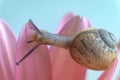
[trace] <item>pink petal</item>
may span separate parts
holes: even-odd
[[[119,75],[117,80],[120,80],[120,76]]]
[[[80,20],[78,30],[77,28],[78,32],[77,30],[78,33],[80,29],[81,30],[85,29],[89,27],[91,27],[91,25],[89,21],[89,20],[86,19],[86,17],[82,17]]]
[[[64,25],[71,19],[75,16],[71,13],[69,13],[65,15],[59,24],[57,30],[57,34],[59,32],[60,34],[61,29],[64,29]]]
[[[113,63],[112,65],[111,63],[111,65],[107,70],[103,72],[101,76],[100,76],[98,80],[112,80],[112,78],[116,69],[118,63],[118,59],[116,59]]]
[[[51,59],[52,71],[53,73],[52,74],[53,80],[85,80],[86,72],[86,68],[75,62],[71,57],[69,51],[61,48],[55,47],[52,46],[50,49],[50,55]],[[62,35],[66,34],[70,35],[75,34],[75,33],[80,31],[82,26],[82,29],[88,28],[91,25],[87,22],[88,20],[84,18],[83,18],[80,20],[79,16],[75,16],[73,17],[70,19],[69,19],[68,23],[67,21],[65,25],[64,21],[62,21],[61,20],[61,25],[62,23],[62,22],[64,23],[64,27],[62,26],[58,26],[63,28],[60,29],[62,30],[60,30],[57,32]],[[83,25],[84,24],[86,25]]]
[[[16,41],[15,37],[12,32],[9,28],[9,26],[2,20],[0,20],[0,80],[14,80],[15,74],[15,53],[16,45]]]
[[[16,66],[16,80],[51,80],[51,71],[50,60],[48,52],[48,50],[47,46],[43,45],[37,48],[37,49],[33,51],[31,55],[24,60],[19,66]],[[17,44],[17,61],[19,60],[30,50],[37,44],[39,43],[36,42],[28,43],[26,42],[32,40],[33,36],[32,35],[32,29],[30,29],[31,24],[29,23],[27,23],[23,28],[20,34]]]

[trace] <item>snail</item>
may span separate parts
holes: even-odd
[[[44,30],[39,30],[34,23],[30,20],[29,22],[33,25],[31,26],[30,26],[33,32],[33,40],[27,42],[38,41],[40,44],[37,45],[24,56],[21,60],[16,63],[18,65],[30,54],[40,45],[44,44],[48,45],[52,45],[63,48],[68,49],[70,53],[72,59],[81,65],[86,67],[87,68],[95,70],[103,70],[107,69],[112,62],[116,59],[118,50],[117,48],[117,44],[115,36],[111,33],[106,30],[102,29],[88,28],[84,30],[80,31],[80,32],[73,36],[66,36],[54,34],[48,32]]]

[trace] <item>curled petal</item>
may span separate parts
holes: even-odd
[[[20,62],[22,63],[18,65],[20,66],[16,66],[16,80],[51,80],[51,72],[50,61],[49,57],[48,50],[47,46],[44,45],[40,46],[33,51],[31,52],[33,53],[22,62]],[[27,42],[32,40],[33,36],[32,33],[32,29],[30,28],[31,24],[32,23],[27,23],[23,28],[18,39],[17,46],[17,61],[19,60],[29,51],[35,46],[39,43],[35,42],[27,43]]]
[[[68,50],[63,49],[55,47],[50,47],[50,54],[51,60],[52,70],[52,74],[53,80],[85,80],[86,72],[86,68],[77,63],[72,59]],[[75,34],[81,30],[81,27],[83,28],[82,29],[88,28],[91,25],[86,22],[89,20],[85,19],[81,19],[81,21],[79,16],[75,16],[73,17],[67,22],[62,26],[58,26],[63,28],[59,28],[62,30],[60,30],[56,33],[63,35],[71,35]],[[60,21],[63,22],[65,21]],[[82,24],[86,24],[84,25]],[[82,25],[84,26],[81,26],[81,25]]]
[[[15,53],[16,45],[16,41],[15,37],[12,32],[9,28],[9,26],[2,20],[0,20],[0,80],[14,80],[15,74]]]

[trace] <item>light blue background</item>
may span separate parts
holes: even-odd
[[[120,0],[82,0],[58,0],[60,1],[54,0],[43,0],[45,1],[39,0],[0,0],[0,17],[6,21],[10,26],[17,38],[19,33],[22,27],[29,19],[32,19],[35,23],[36,25],[40,26],[40,28],[44,29],[50,32],[55,32],[56,29],[60,20],[63,16],[65,14],[69,12],[72,12],[78,15],[82,16],[86,16],[90,21],[93,27],[106,29],[110,31],[116,35],[117,39],[117,41],[120,37]],[[100,73],[101,72],[95,71],[91,71],[91,69],[88,73],[88,77],[86,78],[90,78],[87,80],[96,80],[96,79]],[[118,71],[119,73],[119,69],[117,66],[117,70],[116,72],[113,80],[114,80],[117,75]]]

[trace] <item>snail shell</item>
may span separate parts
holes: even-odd
[[[116,40],[113,34],[107,31],[102,29],[97,29],[92,28],[82,31],[76,35],[74,39],[72,40],[70,48],[70,53],[73,59],[80,64],[87,67],[88,68],[96,70],[103,70],[108,68],[110,64],[114,61],[117,56],[117,51]]]

